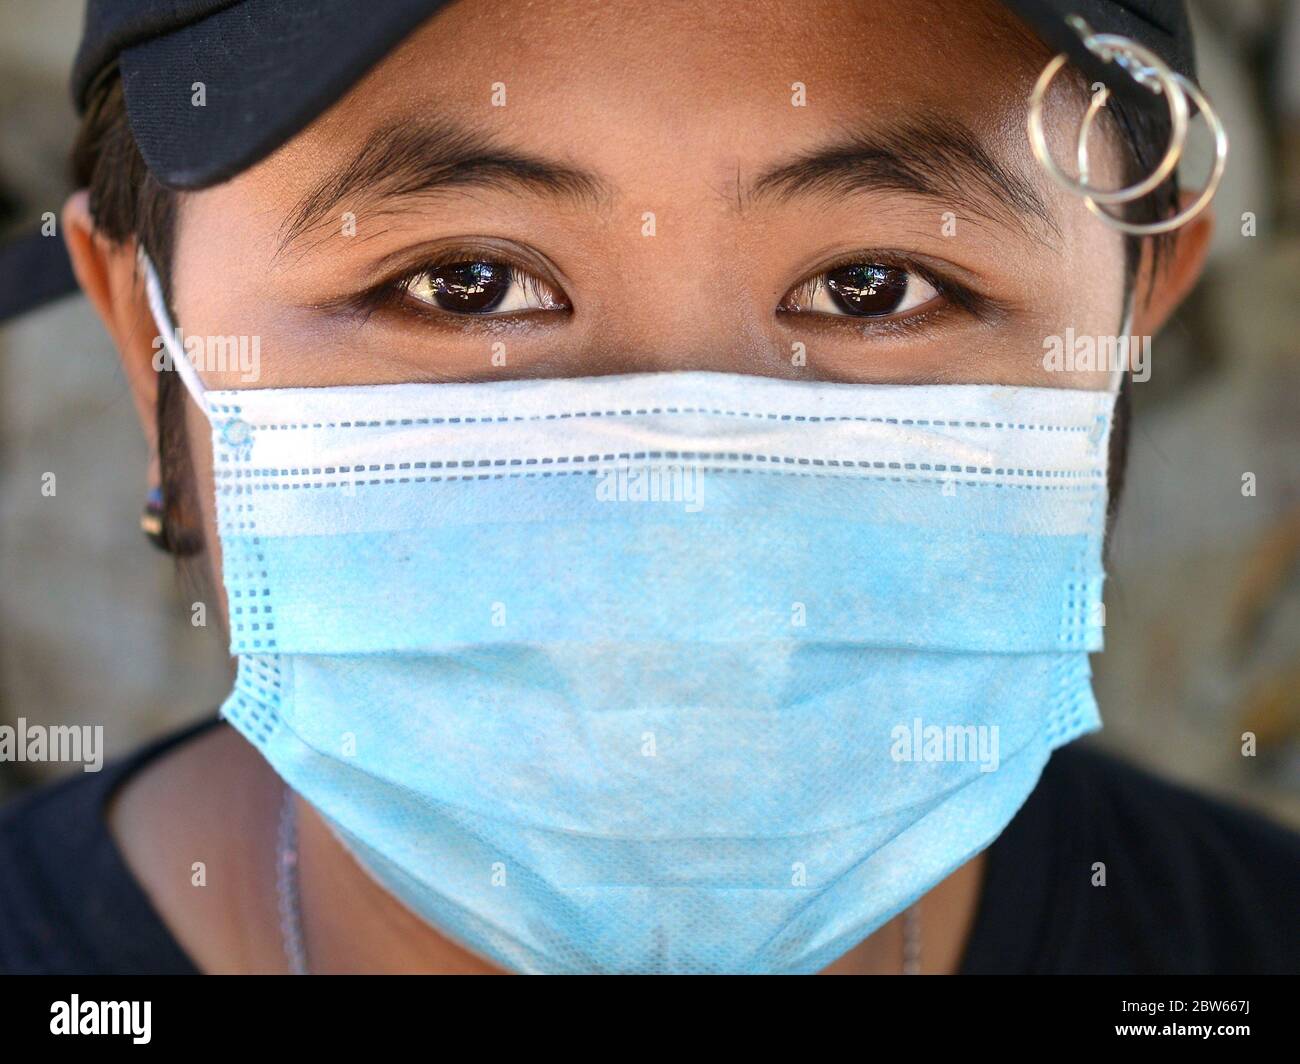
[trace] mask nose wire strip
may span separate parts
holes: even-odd
[[[190,394],[199,407],[207,413],[206,393],[207,389],[193,364],[185,353],[180,343],[163,295],[162,287],[155,268],[148,256],[142,250],[139,257],[145,274],[145,283],[148,302],[159,336],[176,371],[180,376]]]

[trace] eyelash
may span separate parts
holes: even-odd
[[[820,267],[817,273],[798,283],[782,299],[783,304],[792,294],[813,290],[813,285],[824,284],[827,276],[848,266],[879,265],[909,273],[932,286],[943,303],[927,310],[913,311],[900,318],[831,314],[801,310],[779,310],[786,316],[798,315],[805,322],[815,318],[830,327],[904,332],[925,326],[938,316],[955,309],[985,322],[1000,312],[1003,305],[906,254],[892,251],[864,251],[848,254]],[[440,324],[474,322],[498,323],[540,313],[536,309],[495,314],[460,314],[435,308],[408,296],[409,288],[420,278],[445,267],[468,263],[486,263],[506,271],[507,284],[520,283],[535,290],[539,284],[559,292],[559,287],[536,278],[532,270],[496,252],[480,248],[457,248],[443,250],[394,278],[379,283],[352,301],[353,309],[365,319],[378,310],[400,310]],[[544,313],[569,310],[567,304]],[[558,301],[565,303],[562,293]]]

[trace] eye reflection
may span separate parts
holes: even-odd
[[[541,311],[566,312],[573,309],[566,295],[556,286],[509,259],[463,250],[449,252],[399,279],[373,289],[359,297],[357,305],[369,311],[405,302],[409,310],[450,319],[495,318]],[[960,308],[979,318],[989,312],[991,301],[921,265],[863,258],[835,265],[799,284],[784,297],[776,310],[901,325],[921,322],[931,309]]]
[[[880,318],[898,315],[927,305],[941,294],[935,286],[909,270],[887,264],[866,262],[847,264],[822,273],[799,286],[788,295],[781,305],[781,310],[869,318]]]
[[[408,298],[450,314],[488,316],[539,310],[564,309],[564,304],[553,290],[538,278],[508,263],[484,259],[475,259],[428,267],[401,282],[401,289]]]

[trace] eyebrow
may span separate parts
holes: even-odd
[[[838,139],[766,171],[749,184],[748,199],[787,201],[795,195],[820,194],[828,197],[870,191],[900,193],[923,197],[980,219],[1021,230],[1036,237],[1042,228],[1059,237],[1060,230],[1051,211],[1032,183],[1016,171],[999,163],[984,147],[971,129],[952,119],[927,116],[880,130],[842,132]]]
[[[805,195],[842,196],[872,191],[920,196],[975,217],[1034,234],[1039,227],[1059,236],[1060,230],[1042,197],[1026,178],[996,161],[969,128],[951,119],[929,116],[881,130],[846,131],[832,142],[762,172],[739,196],[742,205],[769,200],[780,203]],[[389,125],[373,133],[346,163],[320,181],[293,206],[281,229],[280,252],[328,219],[342,203],[357,208],[391,199],[459,188],[529,191],[569,200],[578,206],[597,207],[610,202],[616,190],[597,173],[499,144],[488,132],[441,120]]]
[[[356,206],[446,189],[475,187],[502,190],[526,190],[568,199],[579,205],[598,206],[612,198],[612,190],[604,180],[592,172],[498,144],[489,133],[444,121],[390,125],[371,134],[350,160],[322,180],[295,204],[281,229],[280,251],[332,216],[337,207],[348,202]]]

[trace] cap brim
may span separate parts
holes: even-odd
[[[286,0],[244,0],[171,33],[125,49],[119,60],[130,123],[146,165],[162,184],[173,189],[197,189],[227,180],[266,157],[328,108],[421,22],[438,12],[450,0],[386,0],[373,4],[361,20],[354,4],[297,5]],[[1160,23],[1112,0],[1003,0],[1051,48],[1068,53],[1091,81],[1100,80],[1138,107],[1164,108],[1164,100],[1137,86],[1121,67],[1097,60],[1065,20],[1070,13],[1080,15],[1098,32],[1119,33],[1155,50],[1177,71],[1192,78],[1194,71],[1181,4],[1167,0],[1148,0],[1147,6],[1162,13]]]
[[[421,22],[438,12],[450,0],[381,0],[359,20],[355,4],[298,5],[286,0],[243,0],[175,31],[122,50],[119,63],[130,122],[146,165],[161,183],[172,189],[199,189],[227,180],[265,158],[327,109]],[[1099,61],[1065,20],[1070,13],[1083,17],[1096,31],[1121,34],[1153,49],[1181,74],[1194,76],[1182,6],[1171,0],[1147,0],[1147,6],[1163,15],[1157,22],[1114,0],[1003,0],[1050,47],[1068,54],[1091,81],[1100,80],[1138,107],[1164,108],[1163,99],[1137,86],[1119,65]]]
[[[437,13],[449,0],[383,0],[372,5],[362,20],[353,4],[297,5],[287,0],[246,0],[173,32],[123,50],[118,61],[129,118],[141,155],[152,174],[168,188],[194,190],[227,180],[265,158],[326,110],[420,23]]]

